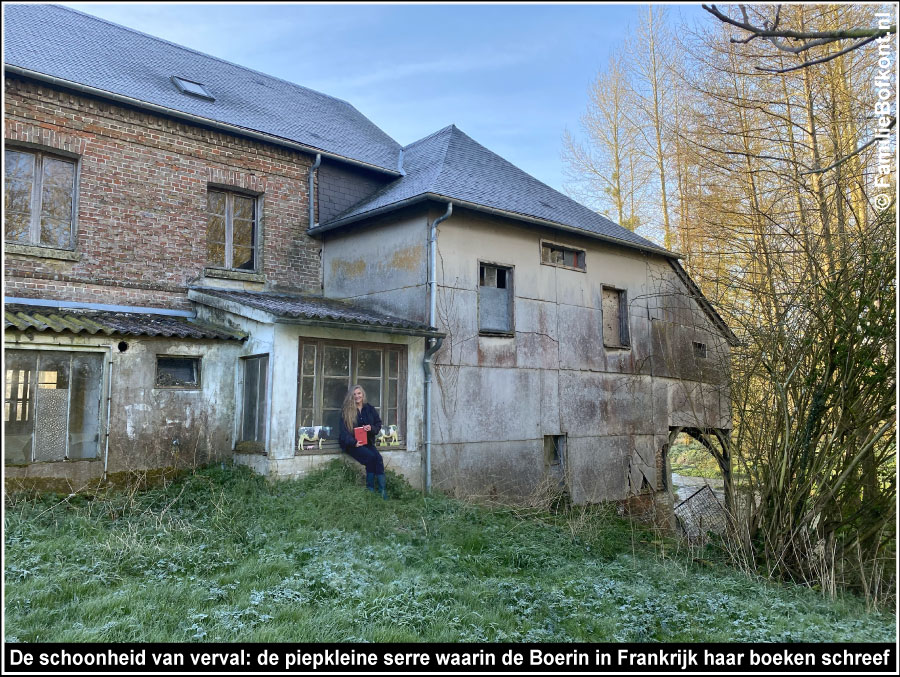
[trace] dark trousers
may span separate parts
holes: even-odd
[[[366,446],[353,447],[345,451],[357,461],[365,466],[367,473],[373,473],[377,475],[384,474],[385,471],[382,457],[373,445],[364,445]]]

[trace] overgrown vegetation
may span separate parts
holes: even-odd
[[[640,26],[613,55],[611,65],[595,86],[583,123],[584,145],[569,137],[566,146],[578,196],[592,198],[598,209],[682,252],[685,266],[740,340],[728,363],[733,419],[731,460],[747,491],[736,513],[734,560],[761,572],[829,591],[856,590],[875,604],[892,601],[896,593],[896,245],[895,104],[896,35],[876,41],[873,36],[896,31],[888,5],[729,5],[713,21],[694,25],[674,19],[666,8],[646,7]],[[755,39],[754,26],[776,27],[793,37]]]
[[[868,612],[854,596],[831,601],[804,587],[772,585],[710,561],[715,551],[691,552],[600,507],[568,509],[558,512],[480,507],[441,496],[424,497],[395,475],[389,475],[387,502],[363,489],[357,469],[338,461],[300,481],[269,482],[241,467],[213,466],[154,489],[71,495],[15,495],[8,497],[5,521],[5,632],[7,641],[433,641],[893,641],[894,621],[890,615]]]

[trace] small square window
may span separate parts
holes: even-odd
[[[192,389],[200,387],[200,357],[180,357],[157,355],[156,386],[164,388],[183,388]]]
[[[701,342],[693,341],[693,351],[696,358],[702,359],[706,359],[708,357],[707,344]]]

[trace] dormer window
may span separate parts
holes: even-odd
[[[204,85],[200,83],[175,76],[172,76],[172,81],[182,93],[211,101],[215,101],[215,98],[206,90]]]

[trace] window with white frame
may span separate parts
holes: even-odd
[[[382,420],[386,436],[375,443],[381,446],[401,446],[405,437],[405,423],[406,409],[405,396],[406,346],[399,345],[308,339],[300,340],[299,352],[297,418],[297,447],[301,450],[337,448],[342,403],[351,385],[360,385],[365,392],[368,403],[376,408]]]
[[[5,364],[5,419],[4,454],[6,464],[25,464],[37,461],[55,461],[97,458],[99,454],[102,368],[103,356],[99,353],[32,350],[7,350]]]
[[[74,249],[75,244],[76,160],[47,152],[14,148],[6,148],[5,155],[4,195],[5,240],[11,243],[63,249]]]
[[[257,198],[249,195],[209,188],[207,198],[207,265],[212,267],[244,271],[255,271],[257,267],[258,209]]]

